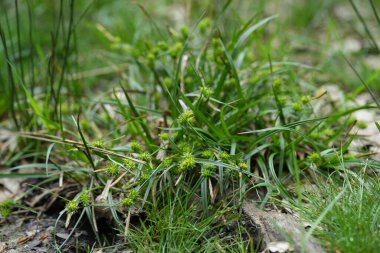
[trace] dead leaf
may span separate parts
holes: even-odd
[[[29,240],[31,238],[27,236],[25,237],[20,238],[17,242],[17,244],[23,244]]]
[[[27,236],[24,237],[19,239],[17,242],[17,244],[23,244],[34,237],[36,235],[37,231],[35,230],[31,231],[26,231]]]
[[[69,238],[69,234],[65,233],[56,233],[56,236],[62,239],[63,239],[67,240],[65,239]]]
[[[48,239],[49,234],[48,233],[44,233],[44,234],[40,236],[38,240],[40,241],[44,241],[47,237]]]

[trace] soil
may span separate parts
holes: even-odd
[[[18,215],[13,215],[8,219],[4,220],[0,220],[0,253],[15,253],[38,252],[57,252],[56,248],[63,243],[68,236],[71,230],[70,227],[66,229],[63,221],[56,222],[56,218],[47,216],[42,216],[38,219],[35,214],[34,216],[29,215],[25,216],[20,214]],[[93,241],[86,230],[82,230],[78,229],[74,234],[62,248],[61,252],[84,252],[89,245],[92,245]]]

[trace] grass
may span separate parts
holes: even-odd
[[[342,57],[340,52],[322,49],[340,38],[330,37],[336,33],[344,39],[347,34],[338,29],[341,21],[328,15],[337,7],[345,5],[340,1],[326,1],[322,4],[303,2],[302,8],[293,5],[283,5],[299,18],[295,20],[263,1],[251,6],[247,1],[240,4],[227,1],[222,6],[198,1],[176,6],[166,0],[145,4],[99,1],[86,4],[78,1],[63,1],[52,3],[5,1],[2,5],[5,14],[0,19],[1,50],[0,75],[1,88],[0,107],[1,126],[12,130],[18,137],[17,149],[4,151],[2,178],[37,178],[28,191],[1,205],[2,216],[9,216],[34,191],[72,183],[79,186],[80,191],[58,196],[65,206],[58,218],[79,225],[87,220],[99,246],[112,247],[119,244],[98,231],[99,218],[108,218],[112,231],[117,231],[124,245],[138,251],[188,251],[209,252],[222,251],[251,252],[259,248],[240,221],[241,205],[248,195],[257,191],[264,194],[260,206],[285,198],[307,218],[325,229],[314,229],[321,240],[330,242],[329,247],[355,252],[353,245],[361,242],[360,238],[349,234],[356,223],[342,221],[350,214],[346,197],[367,211],[378,208],[367,201],[378,187],[379,161],[369,160],[365,166],[374,174],[370,177],[358,173],[367,186],[358,188],[347,178],[343,182],[336,174],[346,171],[354,173],[363,166],[363,157],[369,156],[364,150],[354,155],[349,144],[356,138],[349,133],[353,127],[363,125],[352,117],[353,113],[362,110],[376,110],[374,104],[356,105],[350,101],[366,88],[377,95],[378,72],[373,71],[362,62],[352,65],[346,63],[365,56],[368,51]],[[327,81],[343,83],[343,100],[337,105],[319,85]],[[333,186],[328,192],[321,191],[316,195],[303,195],[304,181],[308,180],[322,188],[329,177]],[[372,1],[362,7],[374,12],[374,19],[369,21],[361,16],[357,22],[365,28],[366,34],[371,33],[366,22],[376,21],[376,10]],[[223,237],[212,233],[232,221],[235,235]],[[311,41],[313,46],[305,48],[308,58],[317,63],[309,65],[302,62],[302,47]],[[310,31],[315,29],[328,38],[325,45]],[[341,186],[345,185],[346,192],[330,206]],[[329,113],[317,113],[315,103],[321,103]],[[340,232],[343,242],[333,245],[332,238]],[[171,19],[176,15],[187,16],[175,25]],[[56,242],[56,250],[62,250],[67,242]],[[320,17],[328,16],[328,27],[324,27]],[[360,11],[352,1],[354,18]],[[362,232],[378,233],[378,226]],[[225,212],[233,214],[231,221],[225,217]],[[368,252],[379,244],[374,240]],[[132,213],[139,222],[131,222]],[[331,201],[319,202],[322,196]]]
[[[368,177],[364,168],[363,172],[355,173],[347,170],[342,184],[340,184],[330,178],[324,182],[320,182],[318,189],[314,192],[309,192],[304,195],[308,200],[306,206],[300,207],[300,212],[311,221],[321,218],[321,221],[316,228],[315,232],[323,241],[326,247],[332,251],[349,252],[376,252],[380,245],[379,237],[380,233],[379,226],[379,186],[380,186],[378,178],[372,176]],[[320,218],[321,210],[326,211],[324,216]]]

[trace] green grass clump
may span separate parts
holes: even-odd
[[[303,216],[312,222],[320,220],[314,232],[321,240],[325,247],[333,251],[346,252],[376,252],[380,247],[380,182],[377,177],[371,177],[362,173],[354,173],[348,172],[342,185],[331,179],[325,182],[320,182],[319,187],[315,188],[315,192],[306,194],[307,204],[299,209]]]
[[[251,241],[245,229],[238,221],[239,216],[234,216],[228,215],[228,210],[220,210],[214,214],[206,218],[199,216],[196,208],[197,204],[185,192],[177,191],[175,196],[165,198],[160,200],[164,205],[158,209],[153,206],[147,207],[147,218],[138,220],[140,222],[130,226],[128,233],[128,244],[131,249],[138,251],[167,252],[213,252],[223,250],[229,252],[255,252]],[[233,233],[222,235],[222,231],[225,226],[231,226],[234,231]],[[222,215],[226,220],[222,225],[215,222]]]
[[[0,176],[39,179],[31,189],[16,198],[21,202],[36,190],[53,186],[75,185],[78,189],[58,198],[65,200],[65,209],[71,219],[79,219],[74,228],[86,218],[100,246],[106,242],[97,228],[97,221],[105,217],[114,231],[136,251],[221,251],[253,251],[250,237],[238,221],[234,226],[236,235],[223,239],[212,233],[226,224],[225,212],[239,214],[247,193],[259,192],[262,207],[271,199],[286,199],[293,203],[303,202],[302,188],[304,179],[316,180],[311,175],[327,177],[348,167],[353,170],[362,165],[361,152],[356,156],[350,155],[350,145],[354,138],[349,132],[355,124],[360,128],[367,126],[350,116],[358,110],[373,109],[371,105],[352,105],[345,100],[338,105],[326,98],[328,94],[317,90],[324,72],[332,74],[324,64],[320,73],[313,67],[289,59],[297,59],[297,55],[284,37],[283,28],[277,25],[317,28],[321,23],[319,17],[331,12],[336,5],[330,0],[324,5],[307,1],[289,11],[297,14],[297,20],[263,15],[267,1],[245,2],[240,4],[230,1],[217,5],[194,1],[187,6],[190,19],[178,26],[168,20],[166,1],[154,1],[151,12],[139,4],[97,1],[87,7],[84,2],[71,0],[57,3],[40,3],[36,1],[23,5],[1,4],[16,12],[16,16],[0,16],[0,34],[2,46],[0,68],[0,90],[0,116],[5,119],[3,125],[16,131],[19,137],[17,149],[10,151],[3,160],[8,170]],[[332,112],[325,116],[319,115],[312,106],[321,101]],[[329,231],[335,231],[333,216],[330,223],[326,220],[326,240],[330,240]],[[13,206],[0,204],[1,216],[8,216]],[[379,161],[369,160],[368,167],[374,171],[380,171]],[[336,194],[339,188],[331,188],[323,197],[327,200]],[[334,207],[336,214],[347,208],[339,201]],[[56,17],[50,21],[43,19],[51,11]],[[360,88],[347,95],[347,100],[360,92]],[[291,192],[286,186],[294,184],[297,191]],[[367,195],[363,191],[361,200],[365,206]],[[336,80],[345,80],[346,76],[337,75]],[[346,197],[358,203],[353,194]],[[330,59],[323,59],[321,63],[331,64]],[[163,5],[165,15],[159,14]],[[357,194],[353,185],[350,192]],[[305,5],[312,8],[303,11]],[[375,74],[370,81],[377,80]],[[138,222],[132,222],[136,215]]]

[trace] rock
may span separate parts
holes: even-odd
[[[303,223],[292,215],[280,212],[275,210],[267,211],[260,210],[253,203],[245,201],[243,205],[243,211],[251,220],[255,226],[256,226],[265,248],[264,252],[305,252],[324,253],[325,251],[312,236],[305,244],[303,251],[302,250],[302,240],[303,236],[306,232],[304,229]]]

